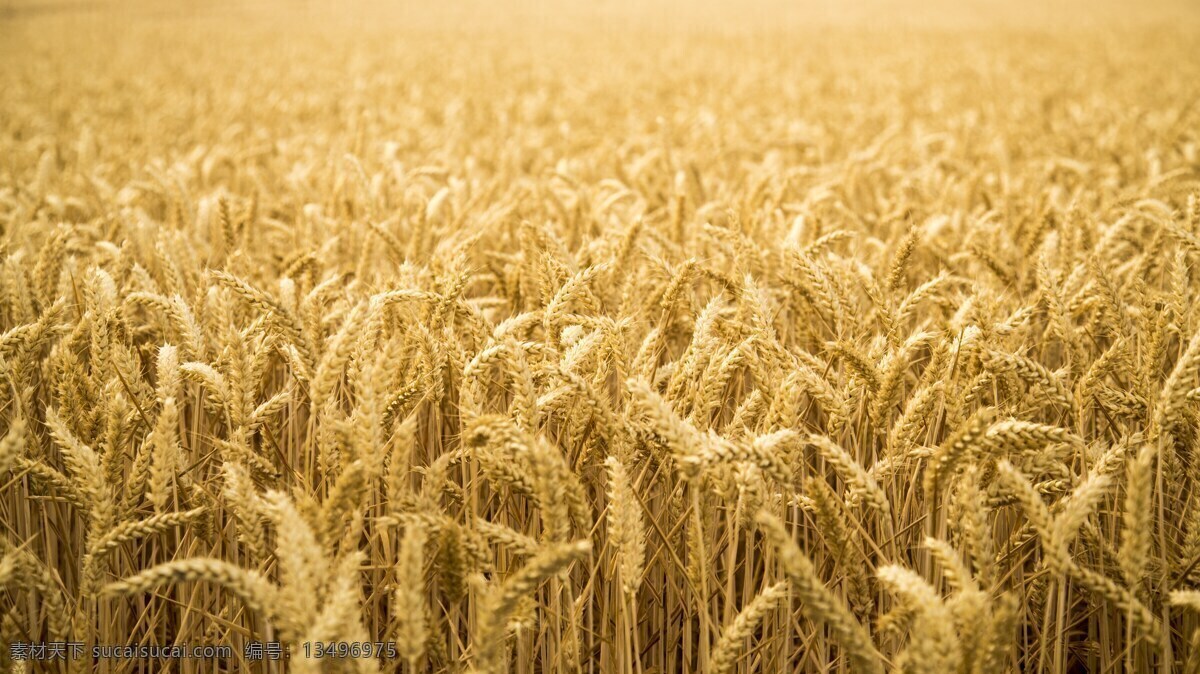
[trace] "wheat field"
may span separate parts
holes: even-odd
[[[14,672],[813,673],[1200,672],[1200,10],[1192,3],[817,2],[632,2],[169,3],[13,1],[0,7],[0,638],[0,668]],[[201,658],[145,649],[228,647]],[[58,659],[31,649],[58,642],[79,650]]]

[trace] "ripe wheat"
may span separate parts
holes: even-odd
[[[812,2],[578,3],[243,3],[185,10],[122,0],[92,6],[20,0],[0,9],[0,512],[0,642],[232,645],[234,656],[211,661],[29,662],[0,651],[3,671],[186,672],[838,672],[1200,672],[1200,106],[1200,18],[1191,2],[1156,0],[1133,17],[1115,3],[934,3],[938,11],[872,1],[873,12]],[[257,661],[245,647],[270,640],[289,648],[287,664]],[[320,661],[314,643],[394,646]]]

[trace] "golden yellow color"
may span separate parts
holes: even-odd
[[[1200,12],[1194,3],[831,2],[696,2],[182,3],[11,1],[0,6],[0,642],[0,669],[29,672],[811,673],[1199,672],[1200,652]],[[214,660],[92,659],[92,645],[228,645]],[[22,660],[22,643],[81,642],[75,663]],[[254,659],[255,641],[289,647],[288,662]]]

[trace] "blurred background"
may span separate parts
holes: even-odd
[[[887,28],[906,27],[945,28],[1010,26],[1059,30],[1117,22],[1126,25],[1165,25],[1198,18],[1200,3],[1190,0],[1158,0],[1134,2],[1119,0],[1016,0],[738,0],[598,0],[594,2],[551,0],[449,0],[444,2],[363,0],[322,1],[302,0],[217,0],[212,2],[131,0],[3,0],[0,4],[0,17],[11,21],[49,15],[67,15],[107,22],[195,19],[234,15],[244,18],[337,18],[390,27],[482,31],[516,27],[584,30],[590,32],[644,27],[667,32],[694,29],[723,32],[790,29],[813,25]]]

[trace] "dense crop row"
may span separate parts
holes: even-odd
[[[242,650],[255,640],[290,646],[289,671],[836,672],[1197,671],[1200,598],[1200,282],[1200,139],[1196,103],[1200,64],[1190,25],[1081,27],[1054,34],[1019,27],[889,31],[846,27],[736,30],[627,26],[619,13],[593,32],[523,15],[526,27],[294,19],[177,17],[162,9],[122,20],[75,14],[0,17],[0,558],[3,642],[233,645],[235,658],[172,663],[181,672],[274,671]],[[395,644],[391,658],[304,659],[307,643]],[[83,659],[76,671],[163,671],[160,662]],[[11,661],[14,671],[66,671],[67,664]]]

